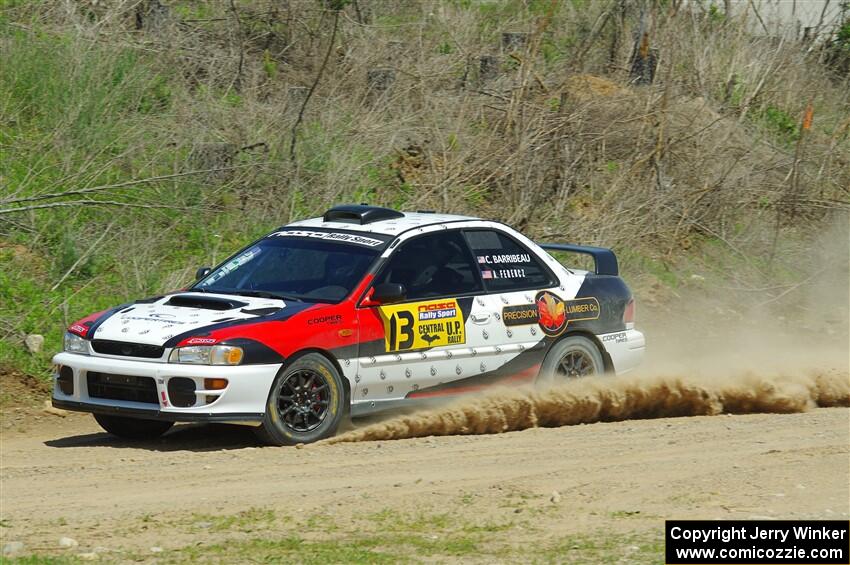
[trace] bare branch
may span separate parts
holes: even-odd
[[[307,105],[312,97],[326,67],[335,42],[340,15],[340,10],[335,10],[332,33],[324,59],[308,92],[302,104],[295,122],[292,127],[289,153],[291,162],[295,160],[295,151],[297,140],[297,131],[302,121]]]
[[[134,208],[186,210],[190,208],[180,206],[149,204],[139,204],[108,200],[77,200],[75,201],[57,202],[13,208],[0,209],[0,215],[24,212],[32,210],[66,207],[89,206],[114,206]]]
[[[4,205],[45,200],[68,196],[94,193],[109,190],[125,188],[138,185],[156,182],[189,176],[214,172],[224,171],[256,166],[253,164],[249,164],[190,171],[184,172],[145,178],[108,185],[104,185],[83,189],[41,195],[30,197],[5,200],[0,200],[0,204]]]

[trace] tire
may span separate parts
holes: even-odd
[[[347,401],[341,376],[332,362],[319,353],[310,353],[297,358],[282,369],[272,385],[267,401],[265,414],[262,425],[254,429],[257,436],[265,443],[278,446],[312,443],[334,435],[347,414],[346,405]]]
[[[103,414],[93,414],[94,418],[103,429],[111,434],[125,439],[136,440],[148,440],[155,439],[161,436],[173,426],[173,422],[157,420],[150,420],[133,418]]]
[[[598,347],[591,339],[581,336],[570,336],[562,339],[553,345],[544,360],[537,380],[538,384],[557,384],[592,375],[599,375],[605,372],[604,360]]]

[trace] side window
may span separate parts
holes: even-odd
[[[482,290],[480,280],[476,273],[476,267],[460,232],[456,231],[441,231],[415,238],[404,242],[391,256],[387,265],[376,283],[400,283],[406,287],[408,299],[422,299],[471,293]]]
[[[494,230],[467,230],[465,235],[476,259],[483,281],[488,292],[508,292],[542,288],[554,285],[551,273],[543,265],[540,260],[527,249],[506,235]]]

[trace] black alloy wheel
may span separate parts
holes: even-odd
[[[603,374],[606,370],[604,360],[599,347],[594,341],[587,337],[580,335],[569,335],[562,338],[552,345],[545,358],[537,378],[537,383],[543,385],[553,385],[567,381],[588,376]]]
[[[280,370],[271,387],[267,400],[262,424],[254,431],[263,442],[279,446],[311,443],[334,435],[342,422],[348,418],[349,400],[347,382],[331,359],[319,353],[311,352],[290,359]]]
[[[312,431],[319,426],[327,415],[330,401],[329,384],[323,375],[317,371],[309,369],[304,369],[289,374],[280,387],[277,400],[277,408],[279,417],[284,424],[293,431],[301,433]]]
[[[556,374],[561,377],[566,378],[577,378],[595,374],[594,362],[586,352],[582,350],[573,350],[566,353],[560,360],[556,369]]]

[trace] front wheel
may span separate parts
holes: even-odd
[[[275,380],[268,397],[263,424],[254,429],[259,438],[266,443],[279,446],[313,442],[332,436],[344,418],[346,398],[344,392],[342,378],[334,365],[325,356],[315,353],[310,353],[300,357],[284,368]]]
[[[601,352],[594,342],[584,336],[571,336],[563,339],[554,344],[544,360],[538,379],[538,383],[551,384],[558,384],[570,380],[592,375],[605,373],[604,361]]]
[[[93,414],[94,418],[103,429],[111,434],[125,439],[138,440],[145,440],[156,439],[165,433],[173,426],[173,422],[156,420],[149,420],[102,414]]]

